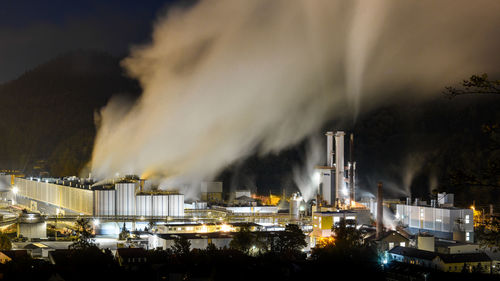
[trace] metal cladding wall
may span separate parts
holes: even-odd
[[[94,213],[95,216],[114,216],[115,214],[115,190],[111,189],[107,190],[95,190],[94,192],[95,196]]]
[[[137,195],[136,196],[136,216],[151,216],[152,214],[152,195],[144,194],[139,194]]]
[[[164,217],[169,215],[169,201],[168,199],[170,195],[162,194],[157,194],[152,196],[152,203],[153,201],[152,208],[152,216]]]
[[[473,211],[469,209],[447,208],[436,208],[425,206],[406,205],[398,204],[397,207],[397,216],[402,220],[403,224],[407,225],[411,228],[415,228],[433,231],[445,232],[452,233],[457,226],[457,219],[463,222],[460,226],[460,230],[466,232],[473,232]]]
[[[184,195],[180,194],[170,194],[168,198],[168,204],[169,216],[184,216]]]
[[[93,215],[93,190],[71,187],[49,183],[36,181],[20,178],[15,178],[15,184],[18,189],[18,195],[32,199],[49,203],[58,207],[68,209],[78,213]]]
[[[118,183],[115,185],[116,195],[116,216],[135,216],[135,204],[136,202],[135,197],[135,193],[137,185],[136,183]]]

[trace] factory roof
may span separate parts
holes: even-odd
[[[319,215],[332,215],[330,216],[341,214],[355,214],[357,213],[352,211],[346,210],[339,210],[335,211],[329,211],[315,212],[312,214]]]
[[[187,233],[165,234],[154,234],[158,237],[162,239],[168,240],[172,240],[181,237],[183,237],[187,239],[204,239],[211,238],[209,239],[220,238],[232,238],[234,233],[228,232],[210,232],[206,233]]]
[[[471,245],[475,245],[477,244],[473,244],[464,242],[457,241],[443,240],[438,239],[436,240],[435,241],[435,246],[438,247],[451,247],[456,246]]]
[[[471,210],[468,208],[461,208],[453,206],[438,206],[434,207],[430,205],[416,205],[412,204],[407,206],[420,207],[432,208],[439,209],[456,210]],[[402,204],[396,204],[399,205],[408,205],[406,204],[400,203]]]
[[[315,166],[315,169],[329,170],[333,170],[337,169],[335,167],[325,166]]]
[[[407,240],[409,240],[408,238],[401,234],[397,231],[391,230],[381,233],[383,234],[377,239],[376,236],[376,231],[374,231],[371,233],[369,235],[366,239],[376,241],[384,240],[386,238],[392,236],[399,236]]]

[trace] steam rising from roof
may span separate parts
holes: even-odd
[[[137,103],[126,113],[115,98],[102,111],[102,118],[93,153],[92,172],[99,179],[117,174],[147,174],[149,178],[166,179],[172,184],[190,183],[195,180],[209,179],[233,162],[254,153],[266,154],[279,151],[297,143],[320,128],[326,120],[352,117],[362,110],[386,103],[388,99],[419,99],[474,73],[488,72],[498,64],[498,58],[491,56],[498,53],[500,1],[476,1],[472,10],[469,1],[401,1],[375,0],[371,1],[267,0],[238,1],[228,0],[202,0],[190,8],[172,10],[155,24],[152,44],[133,48],[129,57],[122,62],[130,74],[140,81],[144,91]]]

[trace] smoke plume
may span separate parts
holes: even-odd
[[[354,117],[358,112],[395,100],[419,100],[473,74],[491,71],[498,63],[499,27],[500,1],[475,1],[473,10],[470,1],[395,1],[385,0],[361,1],[281,0],[267,1],[202,0],[188,8],[171,10],[156,23],[151,44],[133,48],[129,57],[122,63],[131,76],[139,80],[143,89],[142,96],[126,114],[112,100],[102,112],[102,119],[94,147],[92,163],[93,175],[99,178],[128,173],[165,180],[174,185],[211,178],[232,162],[254,153],[264,154],[276,152],[297,143],[320,128],[328,120]]]
[[[318,138],[310,138],[307,144],[306,149],[305,161],[301,161],[303,166],[298,166],[294,167],[293,172],[293,180],[300,192],[303,198],[307,202],[315,197],[315,195],[319,186],[320,177],[319,173],[315,170],[315,166],[324,162],[324,147],[321,143]]]

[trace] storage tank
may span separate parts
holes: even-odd
[[[291,218],[294,219],[299,219],[300,217],[300,205],[303,199],[302,198],[299,193],[293,193],[291,198],[290,199],[290,207],[289,209]]]
[[[153,195],[152,196],[152,216],[159,217],[165,217],[169,215],[168,210],[169,212],[169,206],[168,195],[166,194],[155,194]]]
[[[95,190],[94,193],[95,198],[94,203],[94,216],[114,216],[115,214],[115,190],[111,189],[105,189],[101,190]]]
[[[148,217],[152,215],[152,195],[148,194],[137,194],[136,197],[136,216],[143,216]]]
[[[184,195],[180,194],[170,194],[169,197],[169,216],[184,216]]]
[[[136,183],[118,183],[115,185],[116,195],[116,216],[135,216],[135,197]]]

